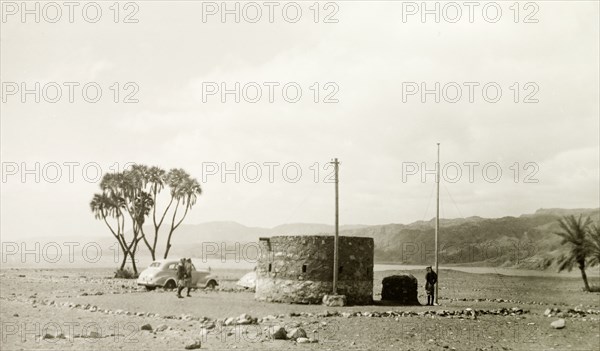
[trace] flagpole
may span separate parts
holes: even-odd
[[[440,143],[437,143],[437,154],[436,173],[437,171],[436,180],[436,186],[437,190],[436,201],[436,210],[435,233],[435,271],[438,277],[438,281],[435,285],[435,304],[438,305],[438,296],[439,288],[438,290],[439,282],[438,255],[439,249],[438,245],[439,223],[439,195],[440,173]]]

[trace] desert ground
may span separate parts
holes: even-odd
[[[442,270],[440,276],[440,306],[397,306],[381,303],[380,298],[382,278],[400,271],[375,272],[374,304],[367,306],[327,307],[319,305],[294,305],[258,302],[253,299],[253,292],[235,286],[235,281],[246,272],[239,270],[218,270],[221,284],[216,290],[194,290],[191,298],[177,299],[174,292],[161,289],[149,291],[137,286],[134,280],[114,279],[111,269],[31,269],[14,268],[0,270],[0,316],[2,321],[1,350],[182,350],[193,345],[209,350],[481,350],[600,350],[600,293],[582,292],[582,280],[576,276],[554,277],[539,277],[465,273],[453,270]],[[270,334],[281,325],[288,331],[301,327],[307,334],[303,342],[273,339]],[[556,329],[549,325],[560,317],[567,322],[564,328]],[[424,270],[407,271],[419,278],[419,286],[423,285]],[[590,284],[600,285],[600,280],[596,276],[591,278]],[[419,300],[424,303],[425,297],[421,290]]]

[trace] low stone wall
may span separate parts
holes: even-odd
[[[332,282],[312,281],[303,281],[284,279],[268,279],[257,279],[255,299],[260,301],[305,304],[321,304],[323,296],[332,292]],[[348,305],[363,305],[372,303],[373,281],[338,281],[338,294],[345,295]]]
[[[259,242],[261,248],[256,270],[257,274],[255,299],[262,301],[293,303],[320,304],[324,295],[332,293],[334,236],[275,236]],[[346,295],[348,304],[368,304],[372,302],[374,251],[374,242],[371,238],[341,236],[339,240],[339,255],[338,294]]]

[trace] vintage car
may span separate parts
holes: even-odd
[[[153,290],[157,287],[162,287],[166,289],[174,289],[177,285],[177,280],[176,276],[177,270],[178,260],[157,260],[150,264],[150,266],[141,273],[137,280],[137,284],[140,285],[145,286],[147,290]],[[212,275],[210,270],[196,270],[195,266],[192,263],[192,287],[214,289],[218,284],[216,276]]]

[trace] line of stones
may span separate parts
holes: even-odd
[[[529,311],[518,307],[513,308],[487,309],[476,309],[468,308],[461,310],[429,310],[417,312],[415,311],[390,311],[380,312],[376,311],[356,312],[352,312],[326,311],[317,313],[305,312],[293,312],[289,313],[289,317],[316,317],[320,318],[331,317],[399,317],[422,316],[454,317],[455,316],[476,318],[477,315],[515,316],[529,313]],[[207,317],[198,317],[184,314],[180,316],[168,315],[162,316],[155,313],[131,312],[118,309],[114,311],[106,309],[99,309],[96,305],[87,304],[83,305],[70,302],[57,303],[53,300],[50,301],[46,299],[39,301],[35,299],[29,299],[21,302],[27,302],[34,305],[37,303],[47,306],[73,308],[108,314],[169,319],[176,319],[188,321],[198,321],[204,324],[200,327],[210,329],[217,325],[233,325],[237,324],[236,317],[232,317],[221,319],[211,319]],[[275,319],[285,318],[285,314],[280,314],[276,316],[270,315],[260,319],[250,318],[251,322],[243,322],[246,324],[256,324]],[[13,300],[19,300],[14,297]]]
[[[506,303],[510,303],[522,305],[550,305],[550,303],[538,302],[540,301],[525,302],[517,300],[509,299],[503,299],[499,298],[495,299],[487,298],[443,298],[443,297],[439,299],[454,302],[468,301],[473,302],[489,302]],[[552,303],[552,305],[557,306],[569,306],[565,303]],[[585,305],[583,307],[590,308],[594,308],[598,306],[594,305]],[[594,312],[589,312],[592,313]]]

